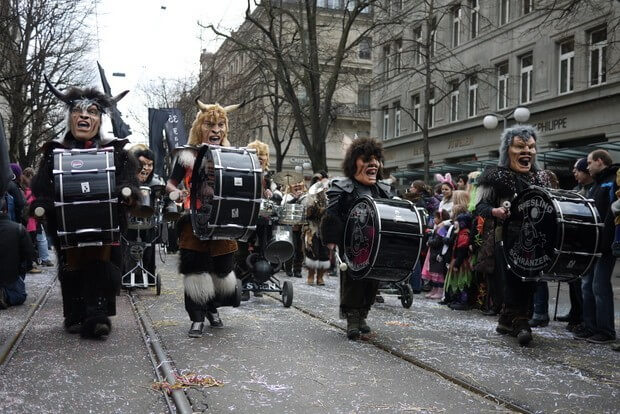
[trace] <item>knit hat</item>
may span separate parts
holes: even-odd
[[[574,169],[575,167],[575,170],[586,173],[589,173],[587,166],[587,159],[585,158],[580,158],[576,163]]]
[[[15,179],[19,179],[22,173],[22,170],[19,164],[15,163],[11,163],[10,166],[12,171],[15,176],[14,180]]]

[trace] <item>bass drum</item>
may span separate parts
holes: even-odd
[[[118,220],[118,200],[116,192],[114,153],[112,148],[100,148],[102,149],[72,150],[57,149],[53,150],[54,166],[53,170],[55,197],[54,203],[57,223],[57,231],[62,249],[75,247],[98,246],[112,244],[116,245],[119,241],[120,231]]]
[[[567,281],[583,276],[591,267],[596,257],[600,256],[600,241],[602,224],[597,210],[592,201],[572,191],[546,189],[541,187],[533,186],[518,195],[511,205],[511,214],[504,224],[502,238],[503,252],[509,269],[525,281],[547,280],[554,281]]]
[[[410,202],[405,200],[375,199],[365,196],[357,200],[350,211],[345,225],[344,246],[344,259],[348,267],[348,271],[353,279],[362,279],[366,278],[389,282],[397,282],[406,279],[419,259],[422,247],[423,223],[418,209]]]
[[[256,229],[256,223],[260,209],[262,186],[262,170],[254,150],[242,148],[211,146],[206,144],[199,147],[192,174],[190,196],[190,207],[192,227],[195,235],[202,240],[212,240],[221,239],[247,241]]]

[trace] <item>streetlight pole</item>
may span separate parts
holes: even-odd
[[[510,116],[513,115],[515,120],[519,123],[527,122],[530,117],[530,112],[528,108],[524,107],[517,107],[505,116],[500,114],[495,113],[491,113],[487,115],[483,118],[483,126],[487,129],[491,130],[496,128],[498,124],[498,118],[502,118],[504,130],[507,128],[507,121]]]

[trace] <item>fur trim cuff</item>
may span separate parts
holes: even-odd
[[[179,151],[178,158],[178,163],[184,167],[186,167],[193,168],[195,160],[196,160],[196,153],[194,150],[188,149],[184,149]]]
[[[212,275],[213,284],[215,291],[215,293],[218,297],[223,298],[233,295],[235,291],[237,278],[236,277],[234,271],[232,271],[226,275]]]
[[[305,265],[309,268],[314,269],[329,269],[331,265],[329,261],[327,261],[313,260],[307,257],[306,257],[305,261]]]
[[[184,281],[185,293],[196,303],[206,304],[214,298],[215,292],[214,284],[211,275],[208,273],[200,273],[196,274],[188,274],[184,275]]]

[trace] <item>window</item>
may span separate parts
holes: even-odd
[[[359,85],[358,90],[358,106],[362,109],[369,109],[370,107],[370,96],[371,92],[370,85]]]
[[[497,88],[498,94],[497,109],[499,110],[506,109],[508,105],[508,76],[509,78],[508,69],[508,62],[505,62],[498,65],[497,68],[498,83]]]
[[[478,84],[476,75],[470,75],[468,82],[468,117],[473,117],[477,115],[477,94]]]
[[[433,128],[435,125],[435,96],[434,89],[431,89],[429,93],[429,109],[430,113],[429,120],[428,128]]]
[[[383,132],[382,137],[384,140],[388,138],[389,118],[389,111],[388,107],[384,107],[383,110]]]
[[[559,94],[565,94],[573,91],[574,85],[574,40],[572,39],[559,44],[559,51],[560,55],[559,60],[559,88],[558,90]]]
[[[358,55],[359,59],[371,60],[372,39],[367,37],[360,39],[359,48],[359,53]]]
[[[509,21],[509,8],[510,0],[499,0],[499,25],[501,26],[507,24]]]
[[[529,54],[521,57],[521,67],[520,74],[521,72],[520,85],[520,103],[523,104],[531,102],[532,98],[533,83],[532,79],[533,67],[533,59],[532,54]]]
[[[458,119],[458,114],[459,92],[459,86],[458,82],[454,82],[451,84],[450,105],[450,121],[455,123]]]
[[[479,0],[470,0],[471,19],[470,20],[470,29],[471,39],[478,37],[480,12],[479,7]]]
[[[589,37],[590,47],[590,86],[594,86],[602,84],[606,82],[606,63],[607,41],[607,30],[606,27],[591,32]]]
[[[437,25],[437,21],[434,17],[431,21],[430,28],[431,32],[430,37],[429,54],[431,58],[435,56],[436,48],[436,43]]]
[[[389,78],[390,74],[390,47],[388,46],[384,46],[383,51],[383,71],[384,77],[385,79]]]
[[[396,74],[400,73],[402,69],[402,39],[398,39],[395,41],[395,45],[394,66],[394,70]]]
[[[418,65],[422,63],[422,29],[421,27],[417,27],[413,29],[414,49],[414,61],[416,65]]]
[[[522,0],[523,2],[522,14],[525,15],[531,13],[533,10],[533,0]]]
[[[395,114],[394,121],[395,119],[394,126],[394,137],[398,137],[400,136],[401,128],[401,111],[400,102],[395,102],[394,105],[394,110]]]
[[[459,46],[460,42],[461,14],[462,12],[460,5],[452,8],[452,47],[456,47]]]
[[[416,95],[412,97],[412,109],[413,131],[417,133],[420,129],[420,96]]]

